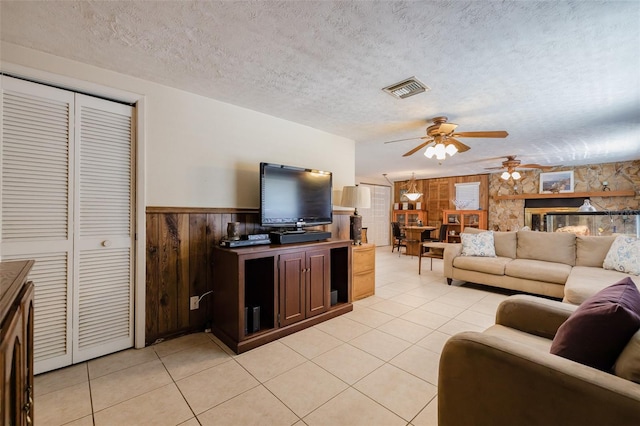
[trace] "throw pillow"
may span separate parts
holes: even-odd
[[[461,256],[468,256],[496,257],[495,250],[493,231],[488,231],[475,234],[470,234],[462,233],[461,236],[462,249]]]
[[[631,278],[627,277],[602,290],[583,302],[559,328],[553,340],[550,351],[553,354],[605,371],[610,371],[619,356],[631,338],[640,328],[640,293]]]
[[[627,273],[629,274],[640,275],[640,241],[634,237],[623,236],[622,235],[616,237],[607,254],[603,263],[603,268]]]

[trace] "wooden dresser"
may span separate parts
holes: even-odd
[[[355,301],[375,294],[375,244],[363,244],[361,245],[352,246],[352,300]]]
[[[27,282],[27,276],[35,261],[22,261],[0,262],[0,312],[1,316],[0,343],[0,358],[2,362],[1,378],[2,382],[2,393],[0,403],[0,411],[3,425],[28,425],[33,424],[33,311],[34,286],[32,282]]]

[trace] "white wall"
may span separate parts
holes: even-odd
[[[4,42],[0,48],[0,70],[33,79],[48,79],[40,71],[56,74],[53,83],[101,95],[101,86],[144,95],[144,138],[146,162],[146,206],[221,207],[259,207],[259,162],[263,161],[332,171],[335,190],[355,183],[355,146],[354,141],[271,116],[154,83]],[[121,99],[128,99],[124,92]]]

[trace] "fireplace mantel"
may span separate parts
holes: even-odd
[[[635,196],[635,190],[620,190],[618,191],[597,191],[593,192],[551,193],[532,193],[508,195],[494,195],[493,200],[499,200],[534,199],[553,198],[579,198],[602,197],[614,197]]]

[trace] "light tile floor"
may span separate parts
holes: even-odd
[[[237,356],[209,333],[192,334],[137,350],[128,350],[38,376],[35,380],[35,420],[38,425],[279,425],[408,425],[421,426],[437,424],[437,385],[439,356],[444,343],[452,334],[469,330],[480,331],[493,324],[496,306],[508,296],[481,287],[458,283],[448,287],[442,275],[442,260],[433,260],[433,270],[417,274],[417,257],[399,256],[386,246],[376,250],[376,295],[356,302],[351,312]]]

